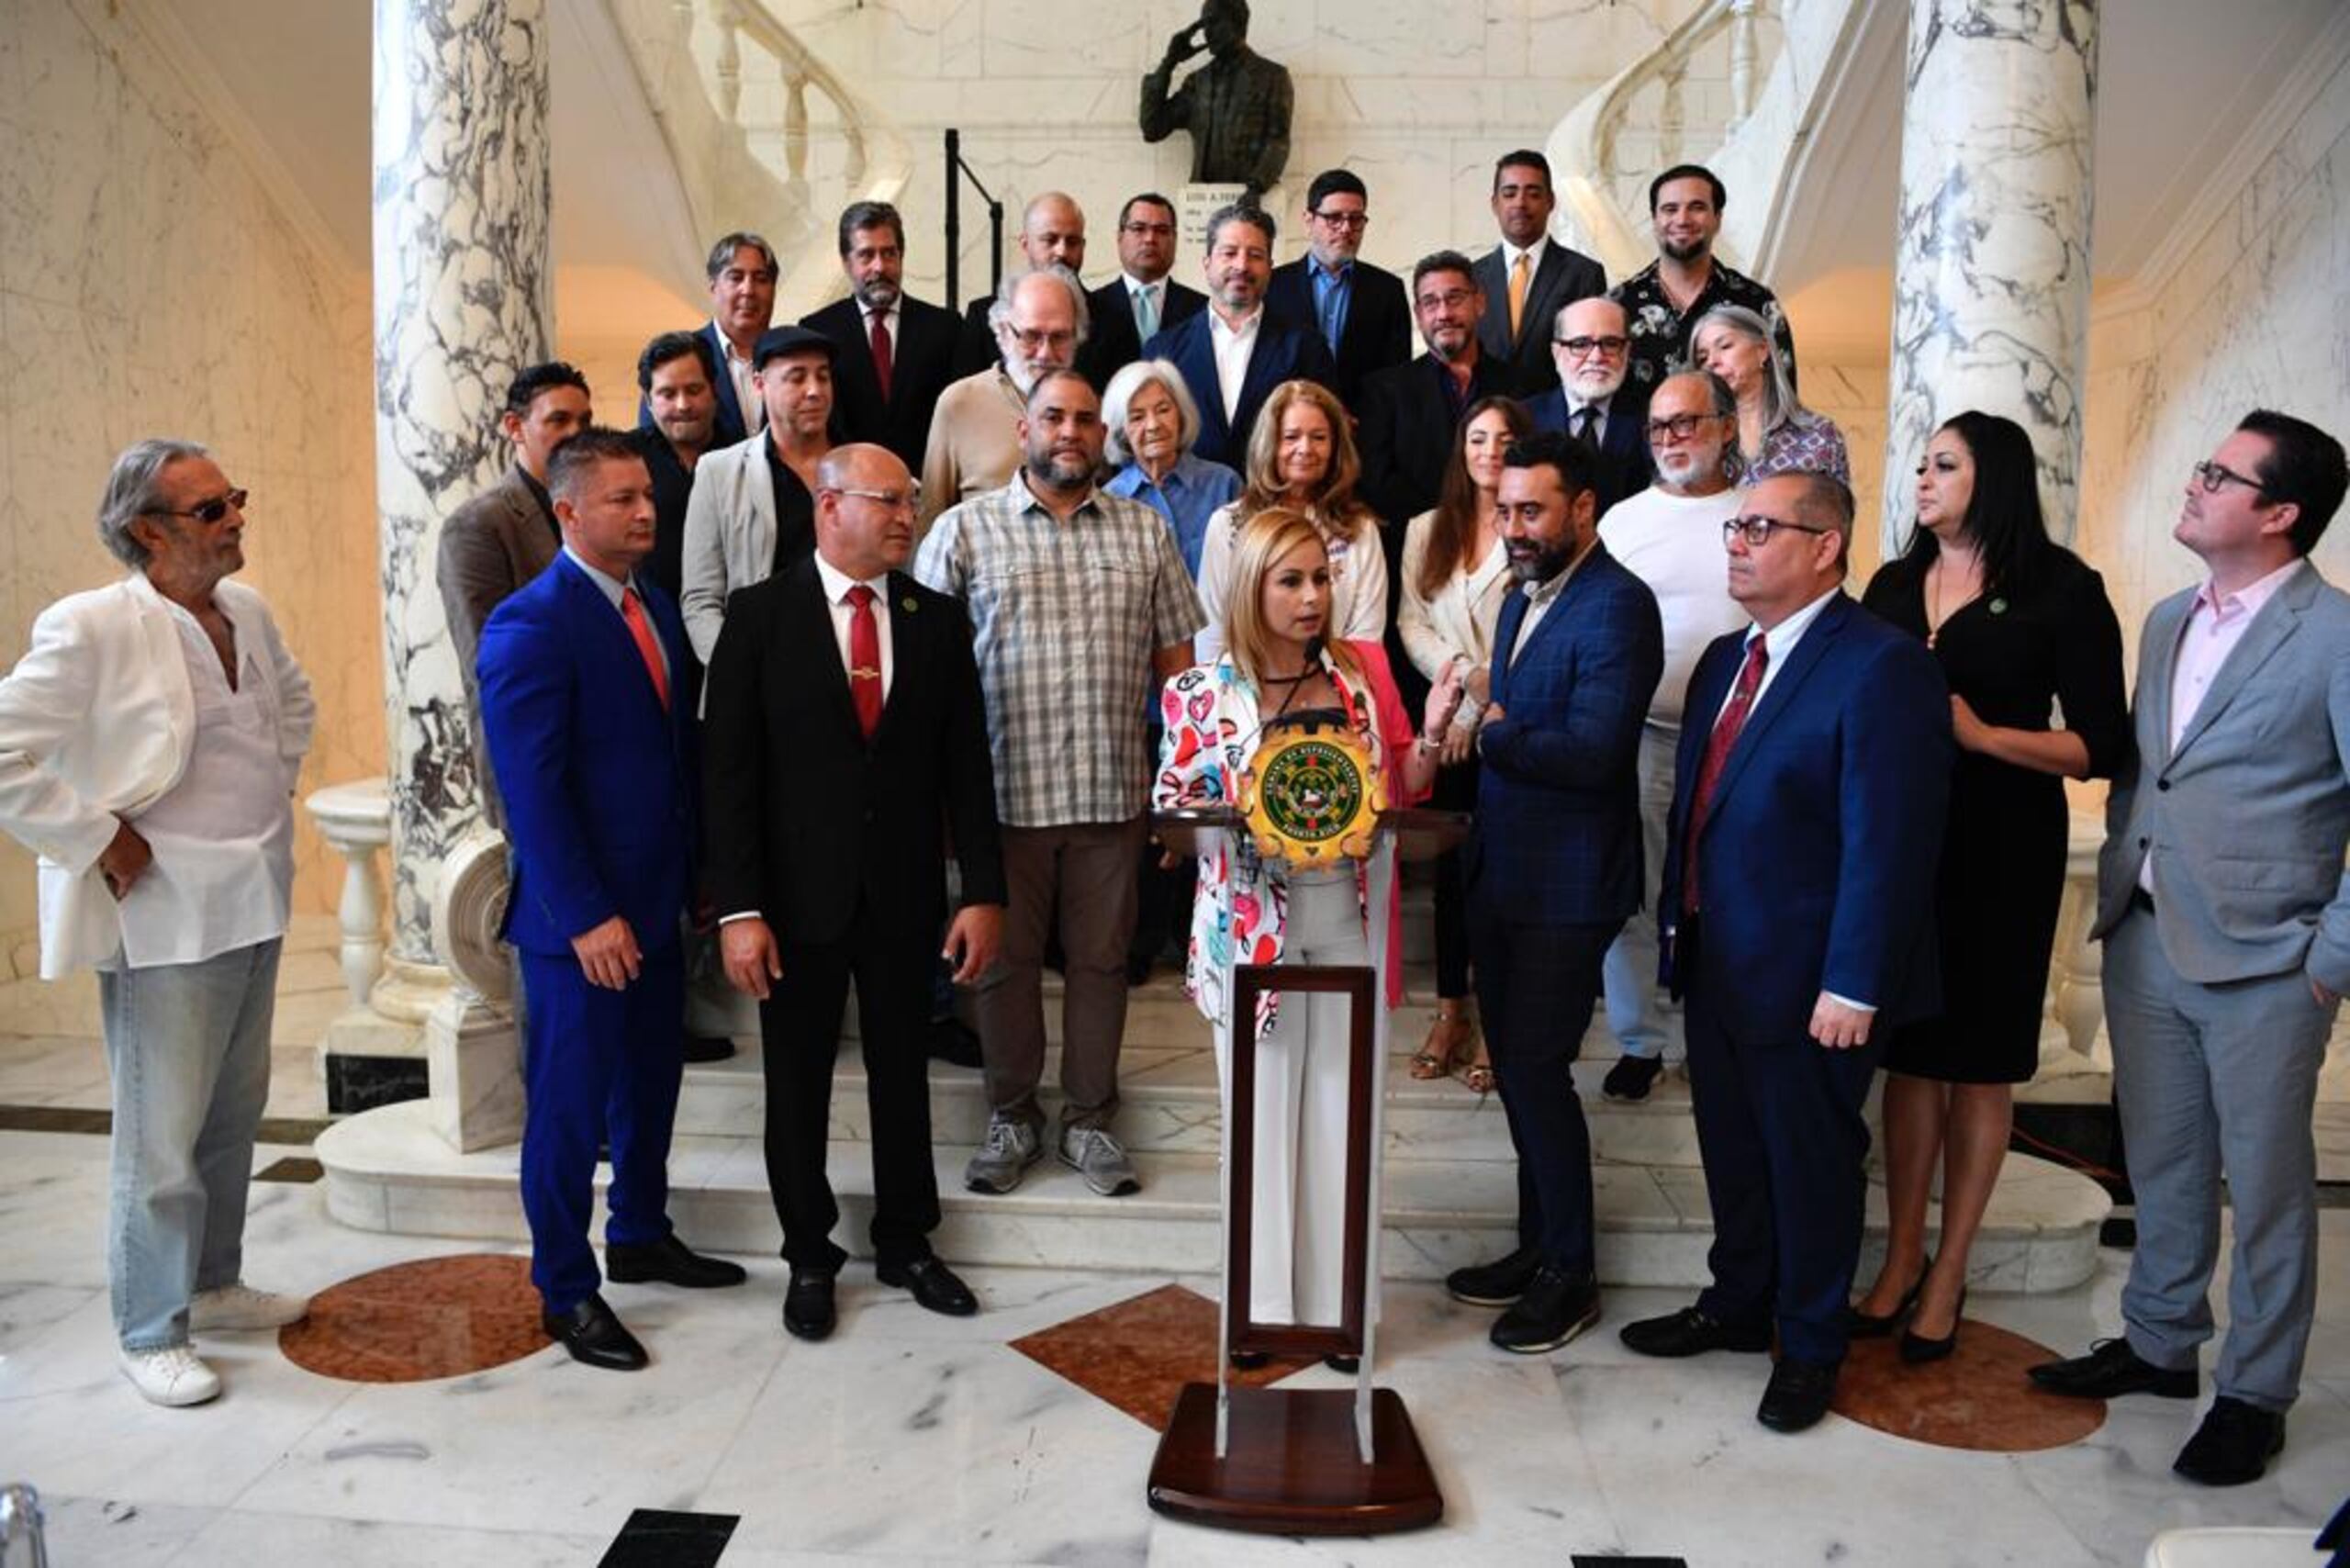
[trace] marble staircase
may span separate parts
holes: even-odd
[[[962,1189],[962,1164],[985,1126],[986,1104],[977,1071],[934,1064],[932,1102],[944,1219],[935,1244],[951,1262],[1105,1270],[1213,1271],[1219,1252],[1218,1172],[1221,1120],[1209,1032],[1169,975],[1133,993],[1123,1059],[1120,1126],[1145,1182],[1139,1195],[1100,1199],[1049,1157],[1013,1195],[979,1195]],[[1452,1081],[1416,1082],[1402,1051],[1388,1058],[1383,1266],[1390,1278],[1430,1279],[1514,1244],[1515,1170],[1502,1107]],[[1703,1282],[1711,1226],[1684,1079],[1671,1071],[1645,1104],[1605,1102],[1598,1082],[1615,1054],[1603,1025],[1595,1025],[1577,1073],[1594,1137],[1602,1278],[1611,1283],[1692,1286]],[[318,1140],[330,1213],[359,1229],[511,1240],[526,1235],[516,1189],[519,1150],[512,1146],[460,1156],[431,1130],[428,1102],[409,1102],[344,1119]],[[757,1042],[746,1039],[733,1060],[688,1070],[671,1167],[673,1218],[696,1246],[772,1256],[780,1238],[768,1200],[759,1136],[762,1093]],[[2011,1157],[1975,1252],[1977,1291],[2034,1293],[2069,1288],[2090,1275],[2108,1199],[2091,1182],[2041,1160]],[[840,1060],[834,1100],[831,1170],[845,1212],[836,1240],[861,1251],[870,1210],[869,1128],[852,1026]],[[1406,1050],[1424,1036],[1430,1008],[1417,1002],[1394,1015],[1393,1040]],[[1882,1191],[1871,1191],[1872,1246],[1883,1228]],[[1048,980],[1047,1027],[1058,1030],[1058,987]]]

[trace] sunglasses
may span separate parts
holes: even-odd
[[[243,488],[233,488],[222,496],[204,501],[192,508],[184,510],[154,509],[154,515],[191,518],[206,525],[215,524],[223,520],[232,509],[241,512],[249,500],[249,491]]]

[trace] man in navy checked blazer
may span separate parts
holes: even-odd
[[[1498,490],[1504,540],[1518,590],[1506,599],[1497,626],[1487,709],[1477,742],[1483,763],[1474,833],[1465,855],[1470,944],[1479,1002],[1518,1163],[1519,1246],[1500,1260],[1454,1271],[1447,1286],[1461,1301],[1508,1307],[1490,1334],[1500,1349],[1532,1354],[1561,1346],[1598,1319],[1589,1137],[1570,1070],[1600,988],[1603,955],[1640,902],[1643,872],[1636,778],[1639,734],[1664,663],[1661,616],[1651,591],[1597,540],[1596,459],[1588,447],[1559,432],[1540,432],[1509,450]]]

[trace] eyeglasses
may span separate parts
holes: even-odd
[[[1427,310],[1441,308],[1449,310],[1457,310],[1467,307],[1478,297],[1477,292],[1470,290],[1455,289],[1442,292],[1423,294],[1417,297],[1416,303],[1417,309]]]
[[[892,511],[901,509],[919,510],[923,490],[917,482],[903,490],[840,487],[821,487],[818,493],[858,498],[873,501]]]
[[[2203,460],[2193,465],[2192,473],[2206,494],[2216,494],[2226,485],[2232,483],[2242,486],[2265,497],[2270,494],[2269,487],[2261,482],[2235,472],[2216,462]]]
[[[1652,445],[1670,441],[1682,442],[1692,440],[1703,425],[1729,416],[1684,414],[1652,419],[1646,423],[1646,435]]]
[[[1135,220],[1130,220],[1121,225],[1122,231],[1135,236],[1146,236],[1163,239],[1172,237],[1176,228],[1170,223],[1152,223]]]
[[[1366,229],[1370,219],[1367,212],[1312,212],[1310,216],[1330,227],[1353,230]]]
[[[1047,330],[1014,328],[1010,329],[1014,339],[1023,352],[1031,353],[1048,348],[1058,350],[1069,348],[1076,342],[1076,333],[1072,330]]]
[[[218,523],[232,510],[242,511],[249,498],[249,492],[242,488],[233,488],[221,497],[207,499],[190,509],[177,510],[158,508],[152,510],[152,515],[190,518],[207,525]]]
[[[1750,514],[1725,519],[1722,527],[1725,546],[1734,538],[1741,538],[1749,549],[1759,549],[1766,545],[1774,531],[1785,530],[1813,535],[1827,534],[1834,530],[1779,520],[1758,514]]]
[[[1587,356],[1595,351],[1606,355],[1612,356],[1624,353],[1628,347],[1628,339],[1622,336],[1578,336],[1565,339],[1554,339],[1555,343],[1575,356]]]

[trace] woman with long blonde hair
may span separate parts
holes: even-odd
[[[1234,803],[1267,730],[1307,718],[1351,731],[1393,805],[1424,799],[1438,770],[1436,744],[1454,720],[1463,695],[1458,672],[1448,672],[1428,695],[1423,731],[1416,736],[1379,642],[1330,633],[1334,579],[1320,522],[1297,510],[1276,507],[1253,516],[1229,550],[1226,594],[1211,610],[1230,627],[1230,645],[1217,656],[1176,675],[1161,694],[1166,742],[1153,801],[1158,810]],[[1283,1002],[1268,994],[1250,1021],[1258,1032],[1250,1316],[1259,1322],[1336,1323],[1342,1295],[1348,1030],[1344,998],[1304,994]],[[1400,955],[1399,905],[1369,911],[1366,869],[1358,860],[1303,871],[1262,857],[1244,834],[1199,859],[1199,885],[1186,964],[1186,991],[1213,1024],[1228,1021],[1227,963],[1369,964],[1369,919],[1387,922],[1387,952]],[[1218,1067],[1229,1114],[1227,1032],[1219,1029]],[[1400,1003],[1400,969],[1390,962],[1385,1002]]]
[[[1334,394],[1315,382],[1301,379],[1282,383],[1268,398],[1250,436],[1244,487],[1237,498],[1210,517],[1201,555],[1198,586],[1208,625],[1194,641],[1195,654],[1211,664],[1225,644],[1225,610],[1234,547],[1245,524],[1267,509],[1280,508],[1304,515],[1315,525],[1323,541],[1330,572],[1327,637],[1378,642],[1387,630],[1388,582],[1381,520],[1355,493],[1362,470],[1348,416]]]

